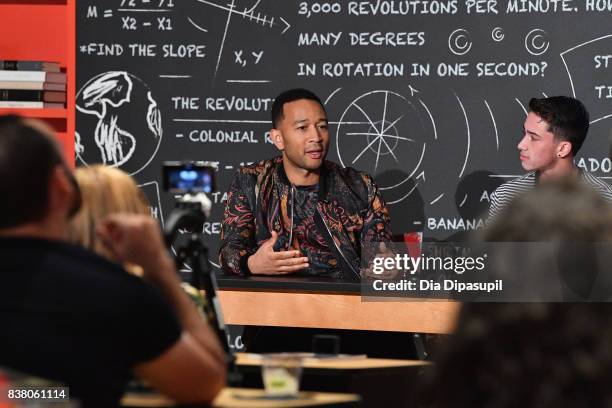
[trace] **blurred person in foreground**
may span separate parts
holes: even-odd
[[[574,159],[586,139],[589,128],[589,115],[584,105],[577,99],[565,96],[557,96],[539,99],[534,97],[529,103],[529,112],[523,126],[523,135],[518,145],[519,155],[523,169],[529,172],[525,175],[509,181],[497,188],[491,195],[490,199],[489,218],[495,218],[502,209],[518,196],[533,189],[537,185],[562,178],[575,179],[592,188],[608,201],[612,201],[612,187],[605,182],[598,179],[588,172],[577,167],[574,163]]]
[[[607,303],[465,303],[461,312],[456,332],[445,341],[446,350],[441,350],[434,362],[435,366],[430,374],[434,374],[434,379],[429,383],[421,406],[436,407],[495,407],[499,408],[522,407],[556,408],[563,407],[612,407],[612,392],[609,379],[612,375],[612,305]]]
[[[612,391],[609,384],[612,373],[612,303],[517,303],[464,303],[454,333],[444,343],[435,360],[435,367],[426,377],[421,400],[422,406],[441,407],[579,407],[612,406]],[[597,244],[612,242],[612,209],[606,200],[590,188],[573,180],[562,180],[547,184],[518,198],[496,217],[483,235],[486,242],[528,243],[547,242],[552,244],[559,264],[570,266],[559,271],[569,291],[594,290],[593,281],[598,274],[609,275],[609,268],[593,259]],[[540,246],[533,245],[532,254],[522,254],[530,259],[537,259]],[[610,245],[604,245],[596,255],[610,255]],[[510,256],[505,261],[509,268],[518,260]]]
[[[78,212],[82,198],[72,171],[66,162],[51,130],[44,122],[8,115],[0,118],[0,195],[5,198],[0,202],[0,318],[2,329],[0,336],[0,365],[36,376],[67,383],[71,397],[79,399],[84,407],[117,407],[127,381],[132,374],[180,403],[210,402],[225,383],[225,368],[222,349],[210,327],[203,321],[192,303],[182,290],[173,261],[165,247],[159,226],[151,216],[119,214],[108,216],[92,233],[99,237],[116,262],[140,265],[144,279],[129,275],[121,266],[67,241],[68,226],[72,216]]]

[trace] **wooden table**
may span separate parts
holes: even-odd
[[[300,392],[298,397],[294,399],[274,399],[266,398],[264,390],[260,389],[236,388],[224,388],[214,400],[212,407],[219,408],[252,408],[301,407],[358,407],[360,402],[360,396],[353,394],[328,393],[312,392]],[[121,407],[144,408],[161,408],[178,406],[173,400],[156,393],[149,394],[129,393],[122,398],[121,403]]]
[[[389,369],[403,367],[429,367],[433,363],[426,361],[416,360],[385,359],[362,357],[348,357],[346,358],[306,358],[302,360],[302,367],[306,369],[331,370],[358,370]],[[262,366],[262,356],[248,353],[236,353],[236,364],[240,366]]]
[[[431,363],[417,360],[401,360],[362,358],[338,359],[304,359],[303,364],[304,369],[300,387],[302,391],[297,399],[282,400],[265,398],[263,389],[253,387],[261,387],[261,357],[245,353],[237,353],[237,366],[244,376],[243,382],[248,388],[224,388],[213,402],[212,407],[225,408],[241,407],[246,408],[273,407],[307,407],[316,406],[351,407],[410,406],[417,380],[423,369],[431,367]],[[144,408],[164,408],[176,406],[175,402],[168,398],[155,393],[127,393],[121,401],[121,407]],[[326,392],[313,391],[321,390]]]
[[[300,389],[357,394],[361,395],[363,407],[403,406],[408,407],[413,403],[419,377],[423,374],[423,371],[433,366],[430,362],[414,360],[381,359],[361,357],[361,358],[329,359],[303,359],[303,370]],[[243,385],[249,387],[262,387],[261,372],[262,357],[246,353],[237,353],[237,366],[243,377]]]
[[[219,295],[223,311],[225,322],[232,325],[243,325],[361,330],[425,333],[448,333],[452,331],[461,303],[449,301],[400,299],[385,301],[363,301],[360,292],[360,284],[333,281],[320,278],[305,278],[289,277],[281,278],[251,277],[222,277],[218,279]]]

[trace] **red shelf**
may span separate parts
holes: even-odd
[[[24,108],[0,108],[0,115],[8,114],[11,113],[20,115],[25,117],[45,119],[49,118],[64,119],[68,118],[68,113],[67,109],[46,109]]]
[[[58,131],[58,137],[64,147],[65,154],[70,162],[74,164],[75,104],[75,67],[76,63],[75,0],[0,0],[0,60],[34,60],[59,62],[63,70],[67,75],[67,101],[65,109],[0,108],[0,114],[15,113],[26,117],[43,119]]]

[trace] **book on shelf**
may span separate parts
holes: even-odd
[[[44,108],[59,109],[64,109],[66,104],[60,103],[51,103],[36,101],[0,101],[0,108],[35,108],[40,109]]]
[[[4,89],[0,89],[0,101],[30,101],[53,102],[62,103],[66,102],[66,92],[35,90],[24,90]]]
[[[32,71],[60,72],[60,64],[57,62],[40,61],[12,60],[0,60],[0,69],[3,70]]]
[[[62,83],[67,83],[67,78],[66,73],[58,72],[32,71],[24,71],[4,70],[0,70],[0,81],[18,81],[39,82]]]
[[[35,90],[61,91],[66,92],[66,83],[55,83],[36,81],[6,81],[0,80],[0,89],[12,89]]]

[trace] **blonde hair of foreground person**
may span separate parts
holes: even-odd
[[[109,215],[115,213],[122,213],[150,215],[149,203],[142,191],[128,174],[117,168],[101,165],[94,165],[86,167],[80,167],[75,170],[75,176],[82,193],[82,207],[72,220],[68,233],[68,237],[71,242],[81,245],[109,259],[114,260],[112,256],[97,237],[96,228],[99,222]],[[137,272],[133,265],[127,268],[130,272]]]
[[[81,190],[82,204],[80,209],[71,222],[69,230],[69,240],[87,248],[108,259],[115,261],[113,256],[97,237],[96,230],[98,223],[112,213],[122,213],[150,215],[150,210],[148,201],[142,190],[138,187],[133,178],[123,171],[113,167],[101,165],[93,165],[88,167],[80,167],[75,170],[75,177]],[[203,304],[204,298],[197,290],[187,283],[180,283],[184,290],[199,307]],[[143,272],[139,265],[129,264],[123,264],[124,269],[133,275],[142,276]]]

